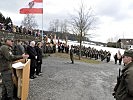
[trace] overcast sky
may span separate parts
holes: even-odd
[[[82,0],[85,5],[86,9],[88,9],[91,7],[98,19],[98,22],[96,26],[97,28],[94,30],[89,32],[96,35],[91,39],[91,40],[103,42],[108,42],[106,41],[110,38],[133,38],[133,0]],[[61,20],[70,18],[70,15],[74,13],[76,8],[76,10],[78,10],[81,2],[81,0],[44,0],[43,5],[44,10],[43,19],[43,23],[44,30],[48,30],[49,26],[49,22],[55,19],[61,19]],[[7,17],[11,17],[12,20],[14,24],[19,25],[21,25],[21,21],[23,20],[24,16],[23,14],[19,14],[19,9],[25,7],[28,3],[31,0],[14,0],[8,1],[10,0],[2,0],[0,4],[0,11],[3,15]],[[40,28],[42,27],[41,19],[41,15],[35,15],[37,22]]]

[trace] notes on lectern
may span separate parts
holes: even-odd
[[[16,69],[21,69],[25,66],[24,65],[22,62],[19,62],[12,64],[12,67]]]

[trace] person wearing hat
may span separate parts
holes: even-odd
[[[125,65],[121,72],[120,73],[117,79],[117,83],[114,89],[114,91],[113,96],[114,96],[116,100],[133,100],[133,51],[131,50],[126,50],[124,53],[123,58],[123,62]]]
[[[13,39],[11,38],[6,38],[5,40],[5,44],[0,47],[0,57],[1,55],[0,60],[0,69],[2,81],[2,96],[1,100],[17,100],[13,97],[14,95],[13,96],[14,85],[12,76],[13,74],[12,69],[12,65],[13,61],[18,60],[23,58],[24,59],[28,58],[29,56],[24,54],[22,55],[13,55],[12,50],[13,43]]]

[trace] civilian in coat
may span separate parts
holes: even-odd
[[[30,78],[32,79],[36,78],[35,75],[35,71],[37,58],[37,53],[35,47],[35,41],[31,41],[29,46],[27,48],[27,52],[29,55],[29,59],[31,59],[30,68]]]
[[[38,75],[39,76],[41,72],[41,68],[42,60],[42,43],[40,42],[38,42],[35,48],[36,48],[37,56],[37,62],[36,71],[36,75]]]

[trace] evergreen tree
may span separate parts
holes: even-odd
[[[0,23],[4,23],[5,22],[5,18],[1,12],[0,13]]]

